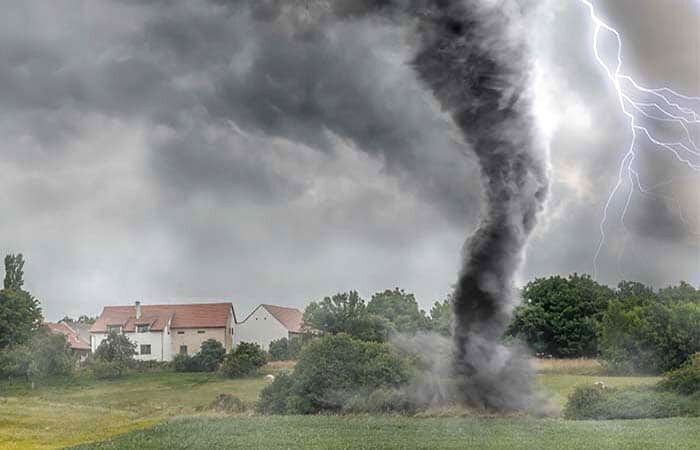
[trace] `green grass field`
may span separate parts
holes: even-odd
[[[470,417],[464,418],[414,418],[383,416],[309,416],[259,417],[193,418],[175,420],[151,429],[127,434],[105,443],[81,446],[81,449],[219,449],[231,448],[252,449],[283,449],[287,448],[326,449],[361,448],[365,449],[386,448],[461,449],[465,448],[496,449],[690,449],[700,446],[700,419],[667,419],[624,421],[570,421],[547,419],[512,418],[490,419]]]
[[[99,448],[215,448],[235,445],[241,448],[338,447],[382,448],[393,447],[455,448],[470,445],[480,448],[560,448],[565,440],[567,448],[599,448],[607,442],[614,443],[614,448],[692,448],[694,442],[700,442],[700,419],[678,419],[643,421],[575,422],[551,419],[462,417],[429,417],[423,418],[350,416],[266,417],[247,413],[235,416],[223,416],[202,410],[220,393],[233,394],[251,407],[265,383],[262,376],[248,379],[228,380],[212,374],[187,374],[164,372],[133,375],[118,381],[98,381],[85,379],[29,389],[26,385],[0,384],[0,449],[57,448],[115,438]],[[539,378],[542,385],[560,405],[576,385],[602,381],[611,387],[654,383],[658,379],[641,377],[610,377],[580,374],[588,370],[556,367],[541,370]]]

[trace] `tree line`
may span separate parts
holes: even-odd
[[[553,276],[532,280],[520,290],[521,304],[515,309],[513,319],[503,338],[505,342],[517,340],[527,343],[536,355],[563,358],[596,357],[602,359],[611,371],[626,373],[660,373],[680,367],[700,350],[700,290],[685,282],[658,290],[638,282],[622,281],[614,288],[599,284],[588,275],[575,273],[567,277]],[[273,341],[265,358],[276,360],[297,358],[314,335],[347,335],[358,341],[384,343],[394,334],[434,333],[450,336],[452,310],[450,297],[434,302],[428,313],[421,309],[414,295],[399,288],[377,292],[366,301],[355,291],[334,294],[308,304],[302,318],[307,332],[296,338]],[[75,364],[64,336],[51,334],[41,326],[43,319],[39,301],[24,289],[24,258],[19,254],[5,256],[5,275],[0,296],[0,377],[10,374],[36,377],[66,372]],[[211,355],[218,355],[220,350],[207,347],[201,356],[180,357],[175,366],[181,370],[211,370]],[[106,350],[97,352],[92,357],[98,372],[116,373],[110,353]],[[116,360],[133,359],[125,343],[117,352],[121,354]],[[260,354],[240,355],[242,359],[260,361]],[[83,315],[76,322],[91,323],[94,319]],[[230,374],[241,361],[232,360]],[[226,360],[216,356],[216,366]]]

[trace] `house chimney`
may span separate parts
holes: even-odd
[[[135,301],[135,315],[136,319],[140,319],[141,317],[141,305],[140,301]]]

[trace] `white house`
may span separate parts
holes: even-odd
[[[138,301],[132,306],[107,306],[90,330],[90,346],[93,353],[110,332],[122,333],[131,341],[136,344],[136,359],[145,360],[171,361],[177,353],[192,354],[199,352],[202,341],[213,338],[221,343],[228,352],[233,348],[235,316],[232,303],[181,304],[163,305],[142,305]]]
[[[234,345],[238,345],[241,342],[250,342],[259,344],[263,349],[268,350],[271,342],[285,337],[290,338],[302,332],[302,312],[298,309],[265,304],[261,304],[252,311],[252,313],[241,322],[235,325],[236,329],[234,336]]]

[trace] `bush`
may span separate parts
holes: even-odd
[[[129,369],[124,364],[118,361],[113,361],[95,360],[88,364],[91,369],[93,376],[98,379],[115,379],[121,377]]]
[[[291,398],[293,390],[293,378],[287,373],[282,372],[276,376],[274,382],[263,389],[261,393],[257,407],[258,411],[265,414],[286,414],[293,411],[287,401]]]
[[[41,328],[33,335],[28,343],[3,350],[0,354],[0,375],[4,378],[24,378],[28,380],[35,380],[55,376],[70,375],[75,367],[76,361],[64,336],[59,334],[53,334]]]
[[[208,339],[202,343],[199,353],[198,353],[193,357],[197,359],[197,364],[201,371],[210,372],[216,371],[223,360],[226,353],[226,351],[221,342],[214,339]]]
[[[309,337],[305,336],[295,336],[290,339],[282,338],[271,342],[268,353],[271,361],[281,361],[296,360],[299,356],[304,345],[308,341]]]
[[[564,411],[564,417],[571,419],[592,419],[596,420],[658,418],[684,416],[700,416],[700,397],[688,397],[669,392],[661,392],[651,387],[639,387],[623,389],[607,388],[599,386],[583,386],[576,389],[570,396]]]
[[[221,366],[222,373],[228,377],[232,378],[246,376],[256,373],[258,369],[266,364],[267,360],[267,356],[265,352],[258,344],[242,342],[238,345],[234,351],[226,355]]]
[[[667,391],[671,391],[683,395],[691,395],[700,393],[700,353],[696,353],[683,367],[666,373],[663,380],[658,385],[659,389]]]
[[[208,405],[207,409],[218,412],[227,413],[237,413],[245,411],[245,404],[238,398],[232,395],[223,393],[218,395],[212,403]]]
[[[280,339],[270,342],[269,349],[270,361],[284,361],[289,360],[289,340],[285,337]]]
[[[407,394],[404,390],[391,388],[379,388],[366,393],[360,392],[350,397],[343,406],[342,412],[347,413],[358,413],[381,414],[391,413],[410,414],[415,414],[419,409],[419,405],[415,397]]]
[[[177,372],[196,372],[198,368],[196,362],[193,357],[186,355],[188,354],[179,353],[173,358],[172,365],[173,369]]]
[[[226,353],[222,344],[218,341],[214,339],[208,339],[202,343],[199,352],[192,356],[184,354],[177,354],[173,360],[172,365],[175,371],[180,372],[212,372],[217,370],[222,362]]]
[[[380,388],[393,389],[405,384],[410,379],[410,370],[406,361],[398,356],[387,344],[362,341],[341,333],[341,335],[323,337],[310,342],[304,349],[291,376],[280,376],[270,385],[263,390],[258,407],[261,412],[276,413],[309,414],[323,411],[342,412],[347,405],[355,405],[352,409],[357,409],[359,402],[352,397],[370,394]]]

